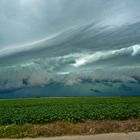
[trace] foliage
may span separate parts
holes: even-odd
[[[79,122],[87,120],[125,120],[131,118],[139,118],[140,116],[140,97],[92,97],[82,98],[74,97],[72,98],[47,98],[25,99],[4,100],[0,100],[0,125],[19,124],[31,123],[32,124],[43,124],[58,121],[66,121]]]

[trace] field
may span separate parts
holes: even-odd
[[[91,98],[86,97],[88,98],[46,98],[26,99],[4,100],[0,100],[0,125],[17,124],[23,124],[27,123],[36,124],[43,124],[58,121],[59,121],[82,122],[88,120],[125,120],[131,118],[139,118],[140,116],[140,97],[95,97]]]
[[[24,99],[4,100],[0,100],[0,138],[13,138],[34,137],[38,137],[43,136],[47,137],[50,136],[73,135],[84,135],[114,132],[121,132],[140,131],[140,97],[88,97],[84,98],[75,97],[71,98],[44,98]]]

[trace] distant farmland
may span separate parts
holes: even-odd
[[[27,123],[32,124],[44,124],[59,121],[79,122],[83,122],[89,120],[125,120],[133,118],[140,118],[140,97],[94,97],[90,98],[88,97],[84,98],[80,98],[76,97],[78,98],[42,98],[26,99],[4,100],[0,100],[0,125],[19,124],[23,124]]]

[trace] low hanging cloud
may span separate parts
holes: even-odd
[[[61,71],[57,73],[50,71],[48,72],[46,68],[43,63],[38,64],[34,63],[30,63],[30,64],[18,65],[15,67],[11,67],[3,69],[0,70],[0,78],[1,76],[0,83],[0,91],[14,89],[29,87],[42,86],[46,86],[52,83],[56,83],[65,85],[66,86],[72,86],[76,85],[80,83],[129,83],[139,83],[140,75],[140,67],[134,67],[114,68],[110,68],[109,70],[102,68],[99,69],[97,68],[92,71],[91,70],[87,72],[85,69],[81,70],[71,70],[71,72],[66,72]]]

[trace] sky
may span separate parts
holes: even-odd
[[[47,96],[78,96],[111,95],[140,95],[140,44],[140,0],[83,0],[11,0],[1,0],[0,3],[0,98],[5,97],[24,97]]]

